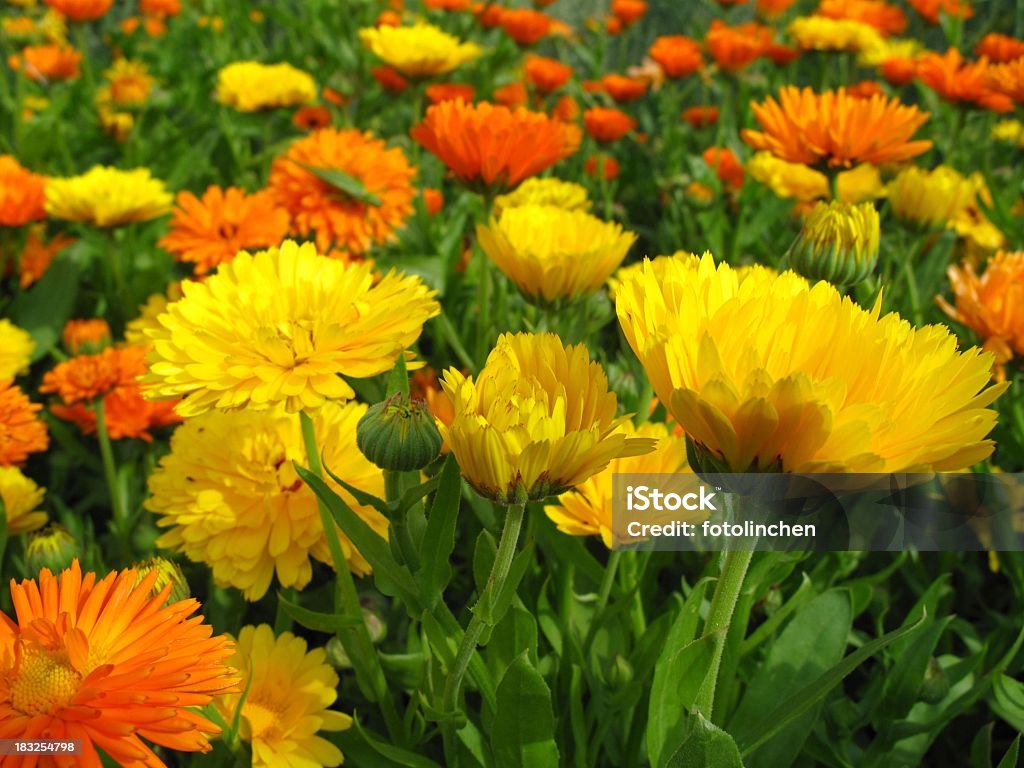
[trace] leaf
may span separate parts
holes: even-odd
[[[455,546],[455,534],[459,513],[462,488],[460,468],[453,455],[449,454],[441,470],[437,484],[437,491],[429,508],[426,527],[421,545],[419,581],[425,607],[433,609],[452,577],[450,558]]]
[[[971,768],[992,768],[991,757],[991,746],[992,734],[994,723],[988,723],[979,730],[972,742],[970,751],[971,763]]]
[[[296,163],[319,179],[337,190],[347,197],[363,204],[379,206],[383,203],[382,199],[368,190],[361,181],[337,169],[316,167],[300,163]]]
[[[702,716],[698,711],[687,717],[663,768],[743,768],[743,762],[736,743],[729,734],[718,728]]]
[[[353,724],[356,731],[371,748],[380,755],[405,768],[442,768],[440,765],[418,753],[409,751],[377,739],[369,734],[362,726],[357,717],[353,717]]]
[[[409,255],[403,254],[394,258],[390,258],[382,266],[396,270],[407,275],[419,277],[427,286],[436,291],[443,298],[446,287],[445,263],[436,255]]]
[[[57,257],[40,279],[30,290],[20,293],[10,306],[9,315],[12,322],[32,336],[36,345],[31,358],[33,362],[45,356],[60,338],[64,324],[71,314],[78,291],[80,270],[78,264],[66,256]],[[108,254],[102,254],[100,258],[109,258]]]
[[[357,621],[351,617],[346,617],[331,613],[324,613],[310,610],[288,600],[278,591],[278,602],[283,611],[293,620],[305,628],[329,634],[335,634],[343,628],[357,625]]]
[[[995,699],[993,708],[995,712],[1014,728],[1018,731],[1024,731],[1024,684],[1005,674],[1000,674],[994,681],[993,690]]]
[[[882,690],[882,700],[873,714],[879,723],[891,722],[904,718],[917,700],[927,672],[929,663],[939,640],[953,617],[947,616],[939,621],[929,622],[921,628],[894,661],[892,670],[886,675]]]
[[[997,768],[1018,768],[1019,756],[1021,736],[1019,732],[1005,755],[1000,761]]]
[[[488,626],[493,626],[500,622],[514,599],[521,581],[530,565],[534,562],[534,546],[531,542],[513,558],[507,577],[499,593],[495,594],[493,589],[485,589],[479,601],[472,609],[474,613],[480,613],[482,617]]]
[[[525,651],[509,667],[497,688],[497,706],[491,737],[496,768],[559,768],[559,752],[554,738],[555,724],[549,688],[541,675],[529,664],[528,655]]]
[[[496,627],[487,648],[487,659],[490,667],[496,678],[500,678],[517,657],[526,652],[530,663],[537,664],[538,627],[533,616],[528,610],[513,605],[511,609]]]
[[[406,364],[404,351],[397,356],[395,364],[388,377],[386,388],[386,398],[399,393],[404,394],[407,398],[409,394],[409,379]]]

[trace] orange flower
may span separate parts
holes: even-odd
[[[597,177],[599,173],[603,173],[604,179],[608,181],[614,180],[618,177],[620,170],[619,164],[615,158],[609,155],[597,155],[587,158],[584,168],[586,173],[592,177]]]
[[[59,766],[72,765],[100,768],[97,746],[119,765],[164,768],[165,764],[142,739],[173,750],[210,752],[209,736],[221,733],[217,726],[198,713],[198,708],[208,705],[216,695],[239,691],[235,670],[225,664],[235,649],[226,636],[216,636],[201,616],[190,618],[201,606],[194,598],[170,602],[171,583],[157,591],[158,570],[143,576],[133,569],[110,573],[98,580],[94,572],[83,575],[77,560],[57,577],[44,567],[37,579],[10,584],[15,619],[0,614],[0,739],[39,737],[80,740],[83,753],[70,759],[50,756],[26,759],[21,765]]]
[[[720,20],[714,19],[704,40],[710,53],[720,68],[729,71],[739,71],[747,66],[763,54],[772,41],[773,34],[770,28],[751,22],[735,26],[728,26]]]
[[[493,95],[494,101],[511,109],[527,106],[529,98],[526,88],[522,83],[508,83],[494,90]]]
[[[766,48],[764,52],[764,56],[777,66],[784,66],[799,57],[801,53],[800,49],[793,46],[776,43],[771,43]]]
[[[782,15],[792,6],[795,0],[756,0],[756,12],[758,16],[769,19],[772,19]]]
[[[372,68],[371,73],[375,80],[386,90],[393,93],[401,93],[408,87],[409,83],[397,70],[391,67],[381,65]]]
[[[52,8],[71,21],[81,22],[97,20],[105,15],[113,5],[113,0],[44,0],[45,4]]]
[[[623,25],[628,26],[633,24],[641,19],[648,12],[648,3],[644,0],[613,0],[611,7],[611,12]]]
[[[744,129],[741,134],[745,142],[755,149],[768,151],[784,160],[808,165],[849,166],[865,162],[875,164],[904,161],[923,153],[931,147],[931,141],[911,141],[913,134],[929,117],[928,113],[883,96],[861,99],[851,96],[843,89],[815,93],[809,88],[800,89],[787,85],[780,92],[778,102],[770,96],[762,104],[752,103],[751,107],[763,131]]]
[[[387,148],[385,142],[368,133],[352,130],[323,129],[293,143],[286,154],[274,160],[270,174],[270,187],[278,201],[292,216],[292,231],[304,237],[314,232],[318,249],[325,252],[333,246],[355,255],[362,255],[375,243],[382,243],[394,238],[394,232],[412,212],[412,200],[415,194],[411,182],[416,173],[400,148]],[[319,178],[308,168],[338,171],[354,179],[366,191],[362,197],[336,187]]]
[[[551,112],[553,117],[562,122],[575,122],[579,116],[580,110],[576,100],[570,95],[563,95],[556,103]]]
[[[181,12],[181,0],[140,0],[139,9],[143,14],[162,18],[176,16]]]
[[[909,22],[901,9],[881,0],[822,0],[815,14],[829,18],[857,21],[871,26],[884,36],[897,35],[904,32]]]
[[[9,155],[0,155],[0,226],[14,227],[45,218],[44,206],[46,178],[22,167],[14,157]]]
[[[719,111],[718,107],[711,105],[705,106],[696,106],[685,109],[682,114],[682,119],[694,128],[698,128],[710,126],[716,124],[719,118]]]
[[[900,57],[888,58],[880,64],[880,71],[884,78],[891,84],[895,86],[903,86],[913,81],[917,74],[917,62],[913,59]]]
[[[475,95],[475,87],[469,84],[455,83],[439,83],[430,85],[426,89],[426,94],[429,101],[433,104],[440,103],[444,101],[460,99],[468,102],[472,101]]]
[[[657,37],[649,50],[649,55],[661,68],[666,76],[672,78],[684,77],[692,74],[703,67],[703,59],[700,47],[697,42],[690,38],[682,35],[673,35]]]
[[[399,27],[402,23],[401,16],[398,12],[391,10],[383,10],[379,15],[375,22],[374,26],[379,28],[382,27]]]
[[[917,59],[917,75],[920,80],[944,99],[953,103],[971,103],[998,112],[1013,111],[1013,103],[1007,95],[993,91],[989,85],[989,66],[987,60],[983,59],[977,62],[965,62],[957,48],[951,48],[944,54],[930,52],[923,54]]]
[[[605,19],[605,31],[610,35],[616,35],[620,33],[624,27],[622,23],[616,16],[610,16]]]
[[[1024,56],[1024,41],[1007,35],[996,33],[989,33],[984,36],[975,47],[975,52],[977,56],[986,58],[995,63],[1007,63]]]
[[[27,288],[43,276],[55,257],[68,246],[75,242],[74,238],[59,234],[54,236],[49,242],[44,241],[43,236],[45,228],[41,225],[31,227],[20,257],[19,267],[21,288]]]
[[[470,0],[424,0],[425,7],[429,10],[458,11],[465,11],[470,9],[471,4]]]
[[[602,89],[614,100],[621,103],[635,100],[644,96],[647,91],[647,79],[637,78],[615,74],[607,74],[601,80]]]
[[[65,405],[72,405],[82,402],[91,402],[111,392],[115,387],[134,383],[134,377],[143,372],[138,372],[133,369],[131,356],[123,354],[120,348],[108,347],[97,354],[89,355],[79,355],[59,364],[45,375],[39,389],[40,393],[57,393]]]
[[[338,107],[344,107],[348,100],[346,95],[330,87],[324,87],[322,90],[322,95],[324,99]]]
[[[411,130],[412,137],[442,161],[452,172],[455,177],[467,184],[496,191],[512,188],[528,177],[535,175],[578,150],[581,136],[578,126],[561,122],[543,114],[521,109],[514,110],[485,102],[473,105],[456,100],[429,107],[424,121]]]
[[[884,96],[885,92],[882,87],[878,82],[870,80],[864,80],[851,85],[847,89],[849,94],[857,98],[870,98],[876,96]]]
[[[72,355],[97,352],[110,344],[111,338],[109,325],[103,318],[91,318],[89,319],[69,320],[65,325],[62,335],[62,340],[65,347]]]
[[[27,460],[29,454],[47,450],[49,442],[45,425],[35,414],[42,409],[39,404],[32,403],[12,381],[0,382],[0,467],[21,464]]]
[[[1010,62],[990,67],[986,76],[988,86],[998,95],[1011,100],[1020,104],[1024,103],[1024,58],[1020,58]]]
[[[709,147],[702,156],[707,165],[716,171],[717,176],[722,183],[733,189],[738,189],[742,187],[744,180],[744,169],[742,164],[734,153],[729,148]]]
[[[67,44],[44,44],[24,47],[20,55],[11,55],[7,61],[11,69],[22,72],[35,81],[45,83],[49,81],[74,79],[78,77],[82,54]]]
[[[920,16],[931,24],[938,24],[940,19],[940,12],[950,16],[968,19],[972,17],[974,12],[968,0],[907,0],[908,4],[915,9]]]
[[[330,110],[326,107],[321,105],[309,105],[298,108],[293,115],[292,120],[293,125],[301,130],[309,132],[330,126],[332,122],[332,118]]]
[[[427,188],[422,191],[423,200],[425,208],[428,214],[433,216],[441,212],[444,206],[444,195],[440,190],[433,188]]]
[[[239,188],[231,187],[225,190],[212,185],[205,191],[201,200],[188,191],[178,192],[168,234],[157,243],[174,256],[177,261],[194,264],[195,274],[202,275],[233,259],[240,250],[254,250],[278,246],[288,233],[290,222],[288,212],[277,204],[272,193],[266,190],[249,195]]]
[[[552,58],[533,55],[529,55],[526,60],[525,67],[526,79],[541,93],[550,93],[562,87],[569,81],[573,74],[572,67]]]
[[[588,134],[598,142],[612,142],[620,140],[636,127],[637,121],[629,115],[619,109],[596,107],[588,109],[584,112],[584,125]]]
[[[997,377],[1001,382],[1005,377],[1002,367],[1014,357],[1024,355],[1024,252],[1000,252],[990,259],[982,275],[978,276],[973,265],[966,262],[962,267],[950,266],[947,272],[955,295],[955,308],[942,297],[936,297],[937,302],[950,318],[969,327],[984,340],[983,348],[994,354],[998,366]]]
[[[494,3],[477,3],[472,10],[478,21],[484,28],[494,28],[500,25],[502,16],[505,10],[502,6]]]
[[[532,45],[548,35],[552,30],[552,20],[549,16],[542,12],[527,8],[518,8],[514,9],[506,9],[501,12],[499,24],[505,32],[518,44],[522,46]]]

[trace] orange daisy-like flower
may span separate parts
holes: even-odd
[[[657,37],[649,50],[649,55],[661,68],[665,75],[670,78],[678,78],[687,76],[701,69],[704,63],[703,58],[699,44],[691,38],[681,35],[673,35]]]
[[[412,212],[415,190],[411,183],[416,173],[400,148],[391,148],[367,131],[323,129],[293,143],[287,152],[272,163],[269,185],[277,200],[292,215],[292,231],[304,237],[315,232],[317,247],[323,252],[334,247],[361,256],[375,243],[382,243],[393,238],[394,232]],[[338,171],[350,180],[343,188],[324,179]]]
[[[933,142],[912,140],[914,132],[929,118],[929,113],[882,96],[864,99],[851,96],[843,88],[816,93],[809,88],[800,89],[789,85],[780,91],[778,101],[769,96],[763,104],[752,103],[752,109],[762,131],[743,129],[741,138],[756,150],[765,150],[786,161],[808,165],[850,166],[862,163],[878,164],[908,160],[928,150]]]
[[[901,8],[880,0],[821,0],[816,14],[827,18],[857,21],[871,26],[884,36],[897,35],[905,31],[908,21]]]
[[[908,4],[924,19],[932,24],[938,24],[940,20],[940,13],[944,13],[949,16],[970,19],[975,12],[967,0],[907,0]]]
[[[0,382],[0,466],[9,466],[24,463],[30,454],[46,450],[49,442],[45,424],[35,415],[42,409],[39,404],[32,403],[12,381]]]
[[[976,56],[985,57],[995,63],[1008,63],[1024,56],[1024,41],[1004,34],[996,33],[991,33],[984,35],[975,48]]]
[[[103,318],[71,319],[65,324],[62,334],[62,341],[66,349],[73,355],[98,351],[110,344],[111,338],[110,329],[108,324]]]
[[[44,240],[45,225],[33,225],[30,229],[19,260],[20,288],[27,288],[43,276],[56,256],[76,240],[66,235],[58,234],[48,241]]]
[[[169,17],[178,15],[181,11],[181,0],[140,0],[139,8],[142,13],[149,16],[164,17]]]
[[[611,7],[611,12],[623,25],[628,26],[640,20],[648,12],[648,3],[644,0],[613,0]]]
[[[382,65],[371,68],[371,74],[381,87],[387,91],[393,93],[401,93],[410,85],[407,79],[394,68]]]
[[[46,178],[22,167],[12,155],[0,155],[0,225],[10,227],[23,225],[29,222],[45,218],[45,211],[44,207]]]
[[[97,20],[105,15],[111,8],[114,0],[44,0],[45,4],[58,12],[68,20],[80,22]]]
[[[458,11],[465,11],[470,9],[471,5],[471,0],[425,0],[424,5],[429,10]]]
[[[292,124],[301,130],[309,132],[321,129],[330,126],[332,122],[332,118],[330,110],[326,107],[321,105],[307,105],[296,110],[292,117]]]
[[[526,58],[525,69],[526,78],[532,86],[542,93],[550,93],[564,86],[571,78],[573,74],[573,68],[555,59],[541,56],[531,55]]]
[[[785,13],[793,4],[796,0],[756,0],[756,12],[758,16],[767,19],[773,19]]]
[[[603,91],[616,101],[622,103],[637,100],[647,93],[648,83],[646,79],[613,74],[607,74],[600,80]]]
[[[504,9],[500,16],[499,26],[520,46],[531,46],[551,33],[553,24],[551,17],[542,12],[527,8]]]
[[[196,712],[219,694],[238,692],[238,677],[226,663],[234,646],[226,636],[213,636],[213,629],[199,617],[189,618],[201,607],[194,598],[169,603],[171,583],[158,590],[154,589],[160,574],[155,569],[142,578],[135,568],[111,573],[99,580],[94,572],[83,575],[77,560],[57,577],[44,567],[38,579],[10,583],[15,619],[0,613],[0,739],[80,739],[82,754],[64,759],[53,755],[16,758],[11,765],[101,767],[97,746],[120,765],[163,768],[165,764],[142,739],[174,750],[210,752],[209,736],[220,734],[220,728]]]
[[[875,96],[884,95],[885,91],[878,82],[871,80],[864,80],[848,86],[847,90],[850,95],[859,98],[870,98]]]
[[[597,177],[602,173],[605,180],[611,181],[617,178],[620,172],[620,166],[617,160],[613,157],[609,155],[597,155],[587,158],[584,167],[585,172],[592,177]]]
[[[926,85],[947,101],[955,103],[971,103],[996,112],[1006,112],[1014,110],[1011,98],[1004,94],[994,91],[989,84],[989,74],[990,68],[987,61],[983,59],[977,62],[966,62],[956,48],[950,48],[945,54],[931,53],[922,54],[917,60],[917,77]]]
[[[736,155],[729,148],[711,147],[704,151],[702,157],[709,167],[715,170],[720,181],[725,185],[733,189],[738,189],[742,187],[744,180],[744,167]]]
[[[431,104],[436,104],[446,101],[461,99],[467,102],[471,102],[475,96],[475,88],[472,84],[456,83],[438,83],[429,85],[426,89],[426,95]]]
[[[750,22],[736,26],[730,26],[715,18],[704,39],[709,52],[721,69],[729,71],[740,71],[765,53],[773,38],[773,34],[770,28],[754,22]]]
[[[578,126],[561,122],[546,115],[520,108],[515,110],[485,102],[473,106],[459,100],[430,106],[423,122],[415,126],[411,132],[413,138],[442,161],[457,178],[468,185],[501,191],[514,187],[527,178],[535,175],[578,150],[581,138]]]
[[[1020,104],[1024,103],[1024,57],[1007,63],[989,67],[986,76],[986,81],[989,87],[997,94]]]
[[[65,405],[72,405],[82,402],[91,402],[106,395],[119,385],[132,384],[140,372],[136,372],[131,364],[131,357],[124,355],[121,349],[109,347],[97,354],[76,356],[59,364],[53,369],[45,374],[38,391],[45,393],[57,393]]]
[[[584,125],[588,134],[598,142],[611,142],[618,141],[636,128],[637,122],[634,118],[622,111],[614,108],[595,107],[588,109],[584,112]]]
[[[66,80],[78,77],[82,54],[69,45],[56,43],[30,46],[25,47],[19,55],[11,55],[7,61],[11,69],[22,72],[33,80],[43,83],[50,81]]]
[[[211,185],[205,192],[201,200],[189,191],[179,191],[170,223],[170,232],[157,243],[173,255],[177,261],[192,263],[196,274],[201,275],[234,258],[239,251],[278,246],[287,235],[290,224],[288,212],[277,204],[272,193],[265,190],[249,195],[239,188],[231,187],[225,190]]]
[[[514,82],[502,86],[494,90],[493,95],[493,101],[510,109],[515,109],[527,106],[529,99],[529,95],[526,88],[522,83]]]
[[[696,106],[685,109],[682,114],[682,120],[695,128],[707,127],[716,124],[719,118],[719,111],[718,107],[711,105],[704,105],[700,106]]]
[[[894,86],[903,86],[913,81],[917,75],[917,62],[913,59],[902,57],[893,57],[883,61],[880,66],[880,71],[887,82]]]

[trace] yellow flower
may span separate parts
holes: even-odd
[[[149,331],[158,329],[159,325],[158,320],[159,316],[165,312],[168,303],[180,299],[182,295],[180,282],[174,282],[168,288],[166,293],[160,293],[151,295],[140,309],[140,315],[126,324],[124,335],[127,343],[136,346],[147,345],[151,342]]]
[[[868,24],[848,19],[834,19],[821,16],[807,16],[794,19],[787,28],[788,34],[800,48],[807,50],[858,51],[872,50],[882,44],[882,38],[878,31]]]
[[[685,251],[678,251],[668,255],[661,255],[651,259],[646,259],[620,268],[608,282],[609,298],[615,301],[619,287],[637,276],[641,275],[645,269],[651,269],[659,283],[667,268],[666,262],[673,260],[680,260],[687,264],[697,256],[695,254]],[[772,268],[761,265],[746,265],[735,268],[737,279],[741,282],[753,273],[763,271],[772,274],[777,274]],[[709,251],[704,254],[710,256]]]
[[[688,471],[685,439],[681,436],[672,436],[665,425],[660,423],[646,423],[637,428],[628,420],[623,423],[623,432],[630,436],[650,438],[657,441],[655,449],[647,455],[613,459],[606,468],[557,498],[558,504],[545,505],[545,513],[563,533],[578,536],[600,535],[605,546],[610,548],[614,545],[612,507],[614,475],[629,473],[672,474]]]
[[[411,26],[368,28],[360,30],[359,35],[362,41],[373,53],[387,64],[409,78],[424,78],[449,72],[481,55],[482,49],[474,43],[463,42],[433,25],[418,23]]]
[[[307,642],[287,631],[275,638],[272,627],[264,625],[243,627],[239,633],[234,655],[226,662],[239,670],[242,676],[241,689],[248,691],[243,700],[240,694],[222,695],[214,701],[226,722],[232,722],[241,703],[241,738],[252,745],[252,765],[256,768],[312,768],[317,765],[332,768],[344,762],[341,750],[317,734],[321,731],[343,731],[352,726],[352,717],[328,708],[336,701],[339,676],[326,662],[326,652],[322,647],[307,651]]]
[[[1024,125],[1019,120],[1013,119],[999,121],[992,129],[992,137],[998,141],[1013,144],[1019,147],[1024,147]]]
[[[252,112],[271,108],[295,106],[312,102],[316,97],[316,85],[311,75],[286,63],[267,65],[252,61],[241,61],[225,66],[219,71],[216,91],[218,102],[242,112]]]
[[[149,399],[185,398],[175,408],[186,419],[212,409],[250,408],[260,410],[282,405],[290,412],[317,408],[326,401],[354,398],[354,391],[341,375],[364,379],[391,370],[397,357],[419,337],[424,322],[441,311],[434,295],[419,279],[392,271],[374,284],[371,264],[341,262],[319,254],[313,245],[285,241],[280,247],[253,254],[243,251],[203,282],[184,281],[182,298],[170,304],[158,320],[158,327],[145,330],[154,346],[146,379]]]
[[[808,201],[830,197],[828,179],[823,173],[801,164],[787,162],[767,152],[758,152],[747,161],[746,170],[753,178],[769,187],[779,197]],[[878,168],[871,164],[862,164],[848,171],[841,172],[838,176],[839,199],[849,203],[857,203],[877,198],[885,193]]]
[[[825,280],[840,287],[847,287],[862,281],[873,271],[878,259],[880,229],[878,213],[870,202],[855,206],[839,201],[818,202],[805,218],[802,230],[786,256],[797,272],[812,280]]]
[[[97,92],[97,109],[100,122],[105,132],[120,142],[124,142],[129,137],[134,126],[134,116],[129,112],[118,111],[111,106],[111,100],[109,88],[99,88]]]
[[[26,533],[40,528],[47,522],[47,513],[37,510],[44,497],[45,489],[40,487],[17,468],[8,466],[0,468],[0,497],[6,517],[7,530],[11,534]]]
[[[90,223],[100,227],[112,227],[134,222],[146,221],[162,216],[170,210],[172,197],[165,188],[163,182],[152,177],[148,169],[123,170],[102,166],[95,166],[82,175],[68,178],[51,178],[46,187],[46,212],[54,218]]]
[[[891,208],[898,218],[925,226],[945,226],[974,200],[977,190],[974,182],[948,166],[941,165],[930,171],[913,165],[900,172],[888,186],[888,197]]]
[[[125,107],[136,107],[145,103],[154,85],[154,80],[148,73],[146,65],[142,62],[119,58],[114,61],[112,66],[103,73],[109,84],[107,91],[110,103]]]
[[[477,226],[477,234],[480,246],[505,275],[530,299],[546,303],[553,303],[561,299],[572,299],[599,289],[623,260],[637,237],[614,222],[605,222],[585,212],[565,210],[551,206],[526,205],[505,209],[497,220],[492,218],[489,224]]]
[[[641,455],[654,448],[651,439],[628,437],[621,427],[625,419],[616,416],[617,398],[608,388],[607,377],[600,364],[591,361],[585,345],[565,347],[555,334],[502,334],[476,380],[449,368],[441,384],[453,407],[454,415],[450,425],[438,425],[465,478],[481,495],[510,505],[560,494],[604,469],[613,458]]]
[[[27,372],[32,354],[35,348],[35,342],[30,334],[14,325],[8,319],[0,319],[0,381],[11,379]]]
[[[152,572],[156,572],[157,576],[150,589],[150,598],[156,598],[169,586],[168,602],[176,602],[191,598],[191,589],[181,568],[176,562],[160,556],[154,556],[134,565],[133,568],[136,572],[136,586],[142,583],[145,578]]]
[[[307,463],[298,415],[279,411],[237,411],[225,412],[211,411],[186,421],[172,434],[171,449],[148,479],[151,496],[145,507],[159,516],[158,526],[170,529],[158,539],[158,546],[182,552],[191,560],[208,564],[217,583],[238,589],[250,600],[259,600],[267,591],[275,573],[281,586],[303,589],[312,577],[310,558],[332,564],[314,493],[298,477],[291,462]],[[383,473],[361,454],[356,445],[356,425],[368,406],[349,402],[343,406],[329,403],[312,416],[326,466],[351,485],[383,498]],[[328,478],[327,482],[381,536],[387,537],[387,521],[377,510],[359,505],[347,491]],[[350,570],[360,575],[368,574],[371,567],[339,529],[338,533]]]
[[[923,44],[918,39],[880,38],[875,44],[859,52],[857,59],[857,64],[864,67],[878,67],[884,62],[891,59],[898,59],[913,60],[925,49]]]
[[[943,325],[915,329],[894,313],[879,318],[880,305],[865,311],[824,281],[812,286],[791,271],[777,276],[756,270],[740,283],[734,270],[707,257],[669,262],[660,282],[650,268],[620,288],[616,307],[626,339],[644,366],[658,397],[693,441],[697,454],[712,464],[733,471],[780,470],[794,472],[901,472],[962,470],[986,458],[995,445],[985,438],[996,422],[996,413],[987,408],[1006,386],[987,387],[993,357],[974,348],[959,353],[956,340]]]
[[[530,205],[540,205],[553,206],[569,211],[590,211],[591,205],[586,188],[579,184],[554,178],[540,178],[534,177],[526,180],[512,192],[497,197],[494,201],[494,212],[499,215],[506,209]]]

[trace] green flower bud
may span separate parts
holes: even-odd
[[[69,567],[79,552],[79,547],[75,539],[67,529],[57,523],[52,523],[37,532],[30,535],[27,547],[27,564],[31,575],[37,576],[43,568],[48,568],[52,572],[56,574]]]
[[[162,557],[156,556],[133,566],[137,572],[136,586],[150,573],[156,571],[158,575],[150,594],[155,597],[170,583],[171,587],[168,599],[168,604],[191,598],[190,588],[180,567],[177,563]]]
[[[628,685],[634,679],[634,671],[632,666],[628,660],[617,653],[613,660],[608,673],[608,682],[611,687],[618,690]]]
[[[945,698],[950,688],[950,682],[944,670],[938,660],[932,657],[929,661],[924,680],[919,693],[919,698],[924,702],[930,704],[937,704]]]
[[[825,280],[840,288],[850,287],[864,280],[874,271],[878,258],[880,231],[878,214],[871,202],[854,206],[838,200],[829,203],[821,202],[806,216],[802,230],[788,251],[787,258],[793,269],[811,281]]]
[[[381,469],[396,471],[410,471],[424,468],[440,454],[442,440],[434,419],[423,401],[409,399],[407,395],[398,393],[370,407],[357,425],[357,446],[368,459]]]

